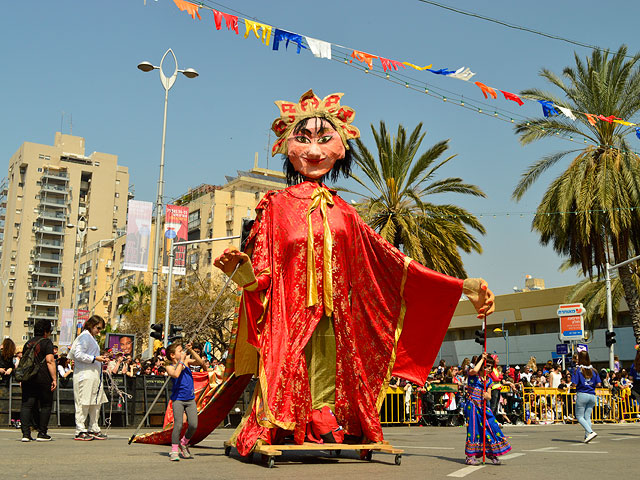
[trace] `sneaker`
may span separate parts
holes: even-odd
[[[495,457],[489,457],[493,465],[500,465],[502,464],[499,458],[494,456]]]
[[[186,459],[193,459],[193,457],[187,445],[180,443],[179,446],[180,452],[183,458]]]
[[[21,440],[23,442],[30,442],[35,440],[30,436],[23,436]]]
[[[39,433],[37,436],[36,441],[41,442],[51,441],[52,439],[52,437],[45,433]]]
[[[101,432],[87,432],[89,436],[90,436],[95,440],[105,440],[108,438],[107,435]]]
[[[593,432],[592,432],[586,436],[584,440],[584,443],[588,443],[596,437],[597,437],[597,433]]]
[[[471,456],[467,456],[466,459],[465,463],[468,465],[478,465],[479,462],[478,461],[476,458],[476,457]]]
[[[178,451],[174,451],[172,450],[169,455],[170,462],[171,461],[179,461],[180,459],[179,453]]]
[[[86,432],[81,432],[75,436],[74,440],[81,441],[89,441],[93,440],[93,437]]]

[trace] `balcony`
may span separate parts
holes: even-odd
[[[57,318],[58,314],[56,312],[42,311],[33,311],[28,314],[28,318],[31,319],[36,319],[41,318],[48,319]]]
[[[40,204],[43,205],[51,206],[64,207],[66,204],[66,200],[55,197],[45,196],[41,196],[40,199]]]
[[[36,238],[36,244],[35,242],[36,247],[47,248],[56,248],[61,249],[63,248],[63,244],[61,241],[57,240],[44,239],[40,237],[41,238]]]
[[[52,307],[58,307],[58,304],[54,301],[52,301],[35,299],[31,301],[32,306]],[[56,313],[52,314],[55,315],[55,314]]]
[[[49,170],[45,169],[41,178],[48,178],[59,179],[68,180],[70,175],[66,172],[61,171]]]
[[[66,215],[64,211],[63,211],[40,210],[37,216],[39,218],[64,222],[66,221]]]
[[[52,192],[67,195],[67,187],[63,185],[60,185],[48,183],[42,183],[41,186],[41,191],[46,192]]]
[[[37,253],[34,257],[35,262],[36,261],[45,262],[49,262],[62,263],[62,254],[41,253]]]
[[[61,283],[55,282],[40,281],[33,284],[30,288],[34,291],[61,292]]]
[[[38,276],[50,276],[61,277],[62,268],[50,267],[39,267],[35,269],[34,268],[33,275]]]
[[[43,225],[37,225],[37,226],[33,228],[36,233],[41,233],[59,235],[64,235],[65,233],[64,229],[62,227]]]

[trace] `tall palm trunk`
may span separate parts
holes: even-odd
[[[618,268],[619,276],[623,287],[625,300],[628,306],[629,312],[631,319],[636,343],[640,344],[640,297],[632,277],[631,267],[626,265]]]

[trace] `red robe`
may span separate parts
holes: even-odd
[[[333,323],[336,341],[336,374],[335,415],[346,434],[362,437],[374,442],[383,441],[383,436],[378,414],[391,374],[423,385],[435,359],[462,291],[462,281],[430,270],[407,257],[372,230],[346,202],[329,189],[333,203],[325,206],[333,244],[331,256]],[[323,217],[320,207],[311,212],[313,246],[319,303],[308,307],[307,280],[307,256],[308,212],[317,183],[305,182],[278,192],[269,192],[257,206],[258,216],[249,239],[253,244],[252,264],[258,281],[256,290],[243,292],[243,312],[247,320],[248,340],[259,352],[258,383],[251,412],[242,425],[236,439],[239,454],[247,455],[259,438],[270,444],[276,440],[277,432],[293,431],[296,443],[302,443],[311,413],[311,400],[304,348],[325,311],[323,299],[323,260],[324,244]]]

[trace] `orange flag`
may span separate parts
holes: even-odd
[[[482,91],[485,98],[486,100],[490,95],[493,99],[497,99],[497,95],[496,91],[492,88],[487,86],[484,84],[480,82],[474,82]]]
[[[367,64],[370,70],[371,68],[372,70],[372,63],[373,59],[378,58],[377,56],[363,52],[354,50],[352,53],[351,57]],[[350,63],[352,62],[351,60]]]
[[[183,0],[174,0],[174,2],[178,8],[182,11],[187,11],[188,15],[189,13],[194,20],[196,15],[200,21],[201,17],[198,11],[199,10],[199,6],[187,1]]]
[[[585,113],[585,115],[592,126],[595,126],[596,124],[596,116],[592,114]]]

